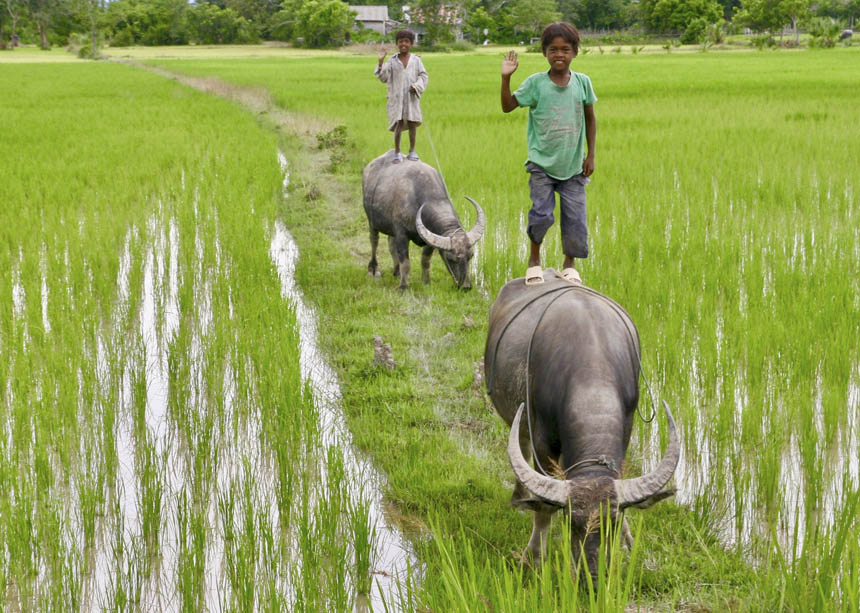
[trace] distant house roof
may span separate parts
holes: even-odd
[[[388,6],[356,6],[350,5],[349,9],[357,13],[356,20],[362,22],[374,21],[379,22],[384,22],[389,21]]]

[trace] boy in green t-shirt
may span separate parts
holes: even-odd
[[[593,104],[597,99],[588,76],[570,71],[569,66],[578,53],[580,35],[574,26],[562,22],[549,25],[541,36],[543,53],[551,66],[547,72],[536,73],[527,78],[515,92],[511,93],[510,78],[518,66],[516,51],[510,51],[504,57],[501,69],[501,109],[506,113],[520,106],[529,106],[527,137],[528,153],[526,168],[530,175],[529,182],[532,205],[528,218],[527,234],[532,242],[525,281],[527,285],[543,283],[543,274],[540,264],[540,246],[547,231],[554,221],[555,193],[559,192],[561,203],[561,230],[564,258],[562,276],[571,282],[582,283],[573,259],[588,257],[585,186],[594,170],[596,123]]]

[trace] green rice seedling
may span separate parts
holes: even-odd
[[[157,567],[161,549],[160,537],[162,521],[163,499],[164,494],[163,461],[153,443],[145,433],[136,459],[137,471],[139,476],[138,497],[137,503],[141,517],[141,536],[146,558],[152,564]],[[145,572],[148,578],[151,567],[145,565]]]
[[[205,605],[203,580],[204,582],[206,532],[203,514],[194,510],[184,491],[177,503],[177,530],[179,537],[179,546],[177,576],[177,587],[181,604],[181,610],[186,611],[200,611]]]
[[[371,574],[376,553],[374,546],[376,539],[376,527],[369,514],[369,503],[364,500],[350,500],[348,502],[348,515],[350,519],[349,523],[351,530],[349,535],[352,546],[353,565],[352,570],[352,580],[357,594],[367,596],[371,592],[373,578]]]

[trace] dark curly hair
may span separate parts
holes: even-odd
[[[404,29],[396,32],[395,37],[395,41],[404,38],[409,39],[414,45],[415,39],[415,34],[412,30]]]
[[[558,22],[548,25],[544,30],[541,37],[542,50],[545,55],[548,46],[556,37],[560,37],[571,44],[575,54],[578,53],[580,38],[578,30],[571,24],[564,22]]]

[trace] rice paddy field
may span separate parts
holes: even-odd
[[[599,100],[596,171],[588,190],[591,257],[578,266],[586,283],[623,304],[639,327],[645,374],[641,410],[646,417],[665,399],[679,422],[683,446],[674,501],[628,514],[637,544],[627,553],[607,529],[612,561],[596,589],[572,576],[562,521],[555,528],[550,562],[537,574],[519,564],[530,518],[507,507],[513,480],[503,449],[508,434],[483,395],[480,368],[489,304],[504,283],[523,274],[526,258],[525,110],[503,115],[499,107],[499,54],[425,54],[429,77],[417,150],[441,171],[466,227],[475,221],[466,194],[484,206],[489,222],[472,264],[476,291],[458,293],[434,259],[432,284],[397,293],[392,277],[367,278],[369,246],[360,196],[360,168],[391,146],[384,113],[385,87],[371,76],[376,56],[343,53],[146,60],[159,69],[269,96],[272,106],[252,111],[135,66],[101,63],[3,65],[0,86],[17,94],[0,109],[0,131],[11,154],[0,161],[2,261],[0,340],[0,492],[0,578],[7,610],[77,609],[192,610],[619,610],[857,610],[860,604],[860,225],[858,206],[860,50],[844,48],[825,51],[580,55],[571,67],[590,76]],[[384,475],[385,517],[411,539],[419,563],[383,598],[363,599],[389,577],[371,495],[356,491],[351,443]],[[336,399],[351,440],[332,439],[323,396],[302,364],[301,307],[284,279],[293,277],[319,318],[318,344],[340,382]],[[650,423],[637,418],[626,475],[653,467],[666,441],[662,415]],[[398,366],[392,371],[373,364],[372,338],[377,334],[390,343]],[[293,235],[300,257],[286,274],[279,255],[286,229]],[[513,85],[545,66],[540,54],[522,54]],[[561,266],[559,234],[552,229],[545,244],[546,266]]]
[[[239,107],[136,69],[118,65],[78,63],[60,68],[49,63],[2,69],[3,90],[17,92],[0,114],[5,142],[13,153],[2,162],[2,329],[0,341],[3,400],[0,410],[0,577],[2,610],[347,610],[359,592],[369,593],[369,504],[347,480],[343,455],[330,430],[323,433],[320,406],[301,368],[296,307],[284,294],[276,212],[282,200],[284,174],[278,162],[276,138]]]

